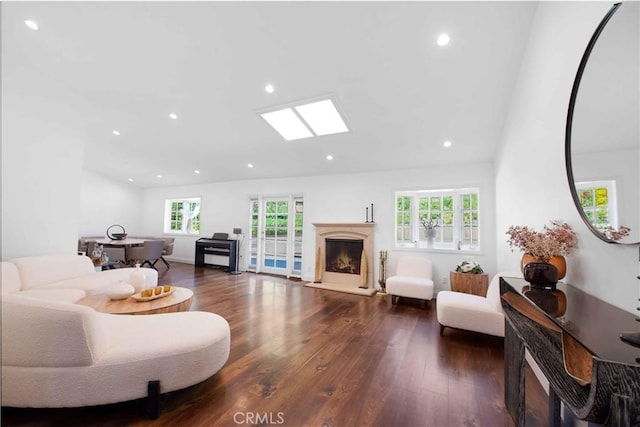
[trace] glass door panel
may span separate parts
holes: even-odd
[[[289,271],[287,263],[287,243],[289,223],[289,203],[287,199],[266,199],[264,202],[264,222],[265,226],[264,230],[263,243],[262,271],[267,273],[288,275]]]
[[[252,199],[250,202],[250,222],[249,255],[248,269],[255,271],[257,266],[258,256],[258,240],[260,225],[259,221],[260,215],[259,209],[260,205],[258,199]]]
[[[302,277],[303,219],[303,201],[301,197],[290,196],[275,198],[264,198],[260,197],[250,200],[250,236],[248,268],[253,271],[288,276]]]
[[[302,275],[302,247],[303,239],[302,241],[303,229],[303,200],[297,197],[294,201],[294,212],[295,218],[293,226],[294,232],[294,242],[292,268],[292,274],[301,277]]]

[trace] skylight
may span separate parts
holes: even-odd
[[[282,136],[287,140],[287,141],[312,137],[313,135],[291,108],[287,108],[280,110],[261,114],[264,119]]]
[[[315,134],[319,136],[340,133],[349,132],[342,118],[336,109],[331,100],[327,99],[322,101],[316,102],[295,107],[296,110],[312,129]]]
[[[260,115],[287,141],[312,137],[348,132],[349,130],[331,99],[325,99],[311,102],[307,101],[302,104],[294,105],[289,107],[263,113]]]

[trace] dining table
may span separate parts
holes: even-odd
[[[125,247],[142,246],[146,239],[132,238],[128,238],[120,240],[114,240],[107,238],[99,239],[95,241],[97,244],[109,247]]]

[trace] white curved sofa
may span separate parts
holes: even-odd
[[[149,381],[160,381],[160,394],[181,389],[205,380],[220,370],[228,358],[230,347],[230,331],[227,321],[216,314],[203,312],[184,312],[141,316],[98,313],[87,306],[51,301],[19,295],[4,295],[2,301],[2,405],[14,407],[78,407],[112,403],[146,397]]]
[[[46,259],[2,262],[2,372],[1,393],[3,406],[18,407],[78,407],[112,403],[147,397],[159,404],[159,394],[181,389],[203,381],[218,372],[227,361],[230,349],[230,330],[227,321],[218,315],[205,312],[185,312],[138,316],[99,313],[87,306],[73,304],[88,291],[95,292],[114,280],[112,270],[96,273],[91,264],[91,273],[64,278],[59,269],[63,265],[78,265],[83,263],[63,256]],[[45,272],[30,270],[36,265],[51,265],[56,272],[50,275]],[[29,285],[16,288],[16,280],[21,280]],[[158,416],[158,405],[149,415]],[[52,279],[47,287],[45,277]],[[87,258],[75,255],[71,258]]]
[[[2,263],[2,294],[11,293],[19,293],[23,295],[48,300],[54,300],[73,303],[88,295],[103,292],[105,288],[122,280],[129,281],[130,275],[136,269],[130,268],[125,268],[96,272],[91,259],[85,256],[73,255],[46,255],[17,258]],[[146,287],[156,286],[158,282],[158,272],[152,269],[144,268]]]

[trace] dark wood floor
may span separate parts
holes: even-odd
[[[503,403],[503,339],[462,331],[448,330],[440,338],[433,300],[424,311],[419,301],[403,300],[393,306],[387,296],[364,297],[304,287],[302,282],[249,273],[230,275],[221,271],[172,262],[172,268],[166,272],[162,266],[160,282],[192,288],[195,294],[192,310],[214,311],[226,318],[231,326],[231,353],[227,363],[220,372],[205,382],[166,396],[160,418],[153,420],[146,419],[143,400],[96,407],[67,409],[28,409],[2,408],[2,425],[39,426],[112,426],[135,425],[172,426],[181,425],[212,426],[261,425],[348,427],[355,426],[514,426]],[[546,396],[529,370],[527,376],[527,426],[546,426]]]

